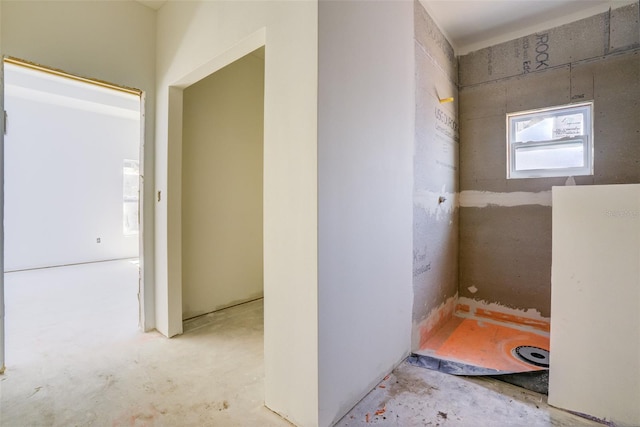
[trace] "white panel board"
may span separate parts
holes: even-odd
[[[640,184],[625,185],[553,187],[553,240],[550,363],[549,403],[555,406],[613,422],[617,425],[640,426]]]

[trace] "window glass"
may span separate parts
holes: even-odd
[[[139,204],[139,165],[138,161],[125,159],[123,169],[123,231],[124,235],[129,235],[138,234],[139,230],[139,220],[138,216]]]
[[[592,138],[592,102],[561,107],[555,107],[539,110],[507,114],[507,124],[508,178],[521,178],[590,175],[593,173]]]

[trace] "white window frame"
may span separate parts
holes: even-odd
[[[511,113],[507,113],[506,118],[507,163],[507,179],[550,177],[561,177],[593,175],[593,101],[585,102],[525,111]],[[536,117],[548,117],[572,112],[584,114],[583,134],[555,139],[536,141],[515,141],[515,135],[516,123]],[[518,149],[531,149],[547,147],[551,149],[560,148],[564,145],[578,143],[583,146],[583,167],[567,167],[532,169],[518,169],[516,162],[516,153]]]

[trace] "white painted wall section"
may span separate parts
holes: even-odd
[[[621,426],[640,426],[640,184],[553,187],[553,236],[549,400],[552,405],[607,420]]]
[[[140,96],[56,76],[5,62],[5,105],[11,125],[5,138],[5,270],[11,271],[134,257],[138,257],[138,233],[131,231],[137,228],[137,214],[129,210],[137,208],[136,200],[126,202],[127,213],[125,217],[124,170],[125,160],[138,164],[140,148]],[[124,228],[125,218],[131,223],[131,227]],[[138,177],[132,176],[136,186]]]
[[[5,330],[4,281],[4,275],[0,275],[0,375],[5,371]],[[0,121],[0,200],[4,200],[4,123]],[[3,207],[4,201],[0,205],[0,252],[4,254],[4,211]],[[3,67],[0,67],[0,112],[4,112],[4,84]],[[2,41],[2,5],[0,2],[0,56],[3,56]],[[4,257],[0,257],[0,271],[4,271]]]
[[[407,355],[410,349],[412,298],[412,171],[414,127],[414,70],[413,3],[408,1],[356,2],[319,1],[319,121],[318,125],[319,251],[319,426],[330,426],[349,410]]]
[[[72,74],[101,80],[142,90],[146,101],[143,128],[140,132],[144,139],[144,158],[140,159],[143,182],[143,206],[149,206],[143,212],[143,231],[144,241],[140,244],[142,273],[145,287],[141,291],[143,302],[142,324],[145,330],[154,329],[154,284],[153,243],[155,191],[154,186],[155,73],[156,15],[155,11],[139,3],[131,1],[88,1],[68,2],[26,1],[1,1],[2,14],[1,19],[2,54],[8,55],[65,71]]]
[[[316,2],[195,2],[168,2],[158,11],[157,82],[156,184],[162,198],[156,205],[156,236],[157,280],[156,309],[158,330],[170,337],[182,331],[181,276],[181,235],[182,89],[265,44],[264,195],[265,405],[299,426],[318,426],[317,240],[317,43],[318,7]]]

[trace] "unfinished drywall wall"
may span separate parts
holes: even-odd
[[[617,426],[640,426],[640,305],[640,185],[595,185],[597,186],[553,187],[553,251],[551,344],[549,386],[549,403],[557,407],[603,419]]]
[[[261,46],[266,44],[265,79],[264,155],[264,269],[265,405],[297,425],[314,426],[318,424],[317,180],[317,45],[318,5],[314,2],[225,2],[192,1],[188,2],[168,2],[158,11],[157,32],[157,85],[156,182],[159,200],[156,206],[156,307],[158,330],[170,337],[182,331],[182,224],[181,215],[182,181],[182,101],[183,89]]]
[[[460,58],[460,125],[461,133],[460,170],[460,295],[519,309],[532,309],[547,318],[550,314],[551,247],[551,187],[565,185],[567,178],[506,179],[506,113],[590,100],[594,100],[594,176],[574,177],[577,185],[640,182],[640,96],[640,37],[637,3],[619,9],[475,52]]]
[[[2,15],[1,33],[3,54],[16,57],[62,70],[76,75],[89,77],[143,90],[145,101],[144,129],[140,131],[144,138],[144,158],[140,159],[145,178],[143,182],[144,206],[150,207],[140,212],[144,219],[142,233],[144,237],[140,249],[144,257],[141,261],[142,274],[144,279],[142,324],[145,329],[154,329],[154,285],[153,246],[154,242],[153,209],[155,195],[153,182],[155,86],[155,46],[156,28],[155,11],[136,2],[93,1],[89,2],[1,1]]]
[[[357,2],[337,2],[329,0],[319,2],[318,218],[319,426],[331,426],[366,394],[408,354],[410,345],[411,293],[411,198],[414,97],[413,4],[407,1]]]
[[[185,89],[183,96],[182,217],[182,290],[183,318],[189,318],[260,297],[263,292],[263,230],[262,203],[264,88],[264,59],[255,54],[249,54]]]
[[[412,346],[414,350],[453,313],[458,286],[458,212],[456,198],[458,191],[459,161],[458,97],[457,82],[458,73],[457,62],[451,46],[421,4],[415,0],[414,7],[415,36],[414,43],[416,67],[415,73],[416,83],[415,89],[416,107],[413,192],[413,288],[414,292]]]
[[[134,228],[124,226],[130,215],[124,215],[125,199],[125,163],[137,165],[140,149],[140,96],[57,76],[5,62],[5,104],[11,124],[5,138],[5,270],[11,271],[134,257],[138,257],[138,232],[131,232],[137,225],[137,214],[133,212]],[[139,181],[134,175],[134,185]]]

